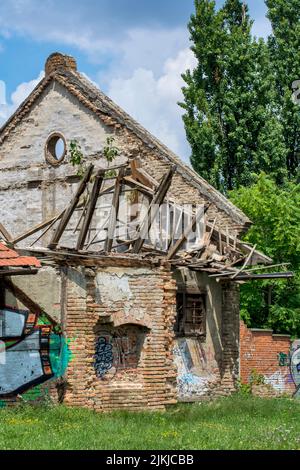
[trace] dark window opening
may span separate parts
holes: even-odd
[[[182,292],[177,294],[177,317],[175,325],[175,333],[179,336],[198,336],[205,337],[206,333],[206,294]]]

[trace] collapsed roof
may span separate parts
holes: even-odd
[[[206,219],[207,205],[191,211],[179,205],[167,195],[176,169],[172,167],[162,178],[160,182],[155,182],[138,165],[137,161],[133,160],[121,166],[95,170],[93,163],[88,166],[76,192],[63,211],[24,232],[12,239],[3,226],[1,232],[3,237],[9,237],[8,242],[16,246],[22,241],[31,240],[30,246],[26,247],[25,251],[56,259],[60,263],[70,259],[81,260],[85,259],[96,260],[105,257],[123,257],[144,260],[155,259],[159,261],[167,261],[175,268],[185,267],[197,271],[206,272],[209,276],[236,281],[243,281],[255,278],[293,277],[291,272],[255,274],[258,268],[248,269],[252,266],[263,265],[268,272],[268,266],[272,267],[272,260],[252,246],[243,242],[218,228],[216,219],[212,225]],[[129,220],[120,209],[121,202],[127,200],[129,195],[129,208],[137,202],[141,203],[138,210],[131,212]],[[43,238],[52,228],[52,236],[47,248],[40,247],[34,248]]]

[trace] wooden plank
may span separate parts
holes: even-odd
[[[239,280],[244,281],[250,280],[279,279],[289,279],[294,277],[294,273],[292,272],[283,272],[279,273],[275,273],[255,274],[239,274],[235,279],[231,278],[228,279],[237,281]]]
[[[162,179],[149,207],[146,215],[138,231],[138,237],[136,241],[133,246],[133,253],[139,253],[145,241],[145,239],[155,219],[160,207],[163,202],[168,191],[171,185],[173,176],[177,170],[176,166],[173,166],[166,174]]]
[[[91,164],[88,168],[77,190],[75,195],[72,200],[68,208],[65,212],[60,221],[60,223],[49,245],[49,248],[52,249],[56,248],[60,239],[61,238],[66,227],[78,203],[81,196],[85,190],[88,183],[91,177],[94,167],[95,166]]]
[[[141,168],[141,164],[135,159],[130,161],[130,165],[133,178],[141,183],[145,186],[151,189],[153,189],[155,186],[153,179],[145,171]]]
[[[65,211],[62,212],[62,213],[58,215],[42,233],[38,238],[34,240],[35,241],[31,243],[30,247],[34,246],[48,231],[52,228],[59,218],[61,218],[61,217]]]
[[[12,236],[10,234],[0,222],[0,232],[4,238],[7,242],[12,242]]]
[[[238,239],[229,235],[228,239],[229,243],[229,245],[233,247],[235,244],[237,249],[247,254],[248,254],[252,251],[252,246],[248,246],[247,243],[245,243]],[[225,233],[224,233],[219,229],[214,228],[213,233],[213,237],[215,241],[220,243],[222,243],[220,242],[227,243],[227,237]],[[254,254],[257,260],[262,264],[272,264],[272,259],[256,250]],[[212,228],[211,224],[207,223],[207,230]],[[221,251],[220,252],[222,255]]]
[[[153,196],[154,192],[153,190],[136,180],[129,176],[126,176],[124,179],[127,185],[128,184],[130,186],[140,190],[140,191],[148,196]]]
[[[105,241],[104,250],[107,253],[111,251],[113,243],[115,228],[118,215],[120,198],[120,195],[123,183],[123,179],[125,175],[125,168],[121,168],[115,183],[115,188],[112,201],[112,207],[109,220],[108,227],[107,236]]]
[[[22,269],[18,269],[12,270],[14,269],[8,270],[0,270],[0,277],[7,276],[11,276],[28,275],[32,275],[37,274],[38,270],[39,269],[34,268],[30,269],[31,268],[24,268]]]
[[[12,241],[13,244],[16,244],[21,241],[27,238],[41,230],[51,224],[59,218],[64,214],[65,210],[60,213],[60,214],[50,218],[44,221],[25,232],[14,239]]]
[[[12,244],[16,244],[21,241],[38,232],[44,228],[47,227],[49,228],[36,240],[32,243],[34,244],[50,229],[53,224],[63,216],[66,210],[65,208],[61,213],[46,220],[35,226],[29,230],[20,235],[16,238],[11,241]],[[76,210],[82,207],[82,206],[83,205],[79,204],[76,209]],[[47,226],[52,225],[49,227]]]
[[[166,258],[168,260],[172,259],[180,249],[182,246],[186,241],[191,231],[192,232],[196,227],[197,223],[199,223],[204,214],[205,214],[210,206],[211,205],[207,205],[205,206],[200,208],[195,215],[192,220],[192,221],[185,231],[182,237],[170,248]]]
[[[252,256],[254,253],[257,245],[254,245],[252,249],[246,259],[243,265],[232,277],[232,279],[234,279],[245,269],[248,264],[249,261],[251,260]]]
[[[105,174],[105,170],[99,170],[95,178],[93,187],[88,206],[87,205],[86,213],[84,217],[82,227],[78,239],[77,243],[76,250],[80,250],[83,248],[92,219],[95,209],[98,198],[103,182]]]

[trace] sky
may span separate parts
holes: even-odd
[[[84,73],[118,104],[188,163],[190,149],[186,141],[181,115],[182,111],[177,104],[182,98],[181,88],[183,84],[181,73],[195,66],[195,59],[190,49],[187,25],[190,16],[194,11],[194,0],[13,0],[1,0],[0,7],[0,127],[42,78],[46,58],[53,52],[57,51],[74,56],[77,60],[79,71]],[[255,21],[253,35],[266,37],[270,31],[270,25],[265,17],[266,9],[263,0],[248,0],[250,12]],[[222,6],[223,0],[217,0],[217,7]]]

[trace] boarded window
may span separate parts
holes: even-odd
[[[175,326],[175,331],[178,336],[198,336],[205,337],[206,333],[206,298],[205,294],[197,293],[179,292],[177,295],[177,318]]]

